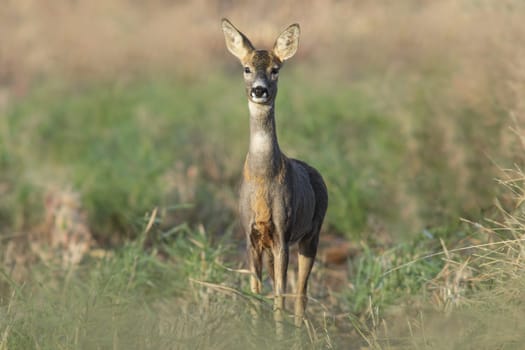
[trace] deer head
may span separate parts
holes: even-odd
[[[298,24],[293,24],[288,27],[280,34],[276,40],[272,50],[257,50],[245,35],[241,32],[230,22],[226,19],[222,19],[222,29],[224,33],[227,49],[235,56],[239,59],[243,67],[247,96],[250,102],[259,104],[270,105],[274,103],[277,92],[277,86],[279,71],[285,60],[289,59],[296,53],[298,46],[300,32],[300,28]]]

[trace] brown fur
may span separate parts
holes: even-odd
[[[243,175],[244,180],[255,183],[256,189],[254,195],[251,199],[250,204],[251,209],[255,214],[254,224],[252,228],[254,233],[251,238],[252,242],[259,250],[268,249],[273,246],[273,236],[274,226],[271,215],[270,191],[268,178],[261,176],[251,176],[248,164],[248,155],[244,165]],[[283,184],[287,172],[286,169],[286,157],[282,154],[281,161],[281,165],[277,176],[279,183]]]
[[[248,65],[257,70],[265,70],[270,69],[274,66],[280,67],[282,63],[276,55],[271,52],[263,50],[255,50],[248,54],[243,60],[243,65]]]

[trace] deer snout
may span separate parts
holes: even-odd
[[[268,98],[268,90],[266,87],[259,85],[252,88],[250,93],[252,98]]]

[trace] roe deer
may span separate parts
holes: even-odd
[[[317,251],[320,230],[328,205],[328,198],[326,186],[319,172],[304,162],[286,157],[280,150],[277,139],[274,115],[279,70],[284,61],[292,57],[297,50],[300,30],[298,24],[292,24],[279,35],[271,51],[255,49],[247,37],[232,25],[227,19],[222,19],[222,25],[227,49],[242,62],[250,115],[250,135],[249,150],[244,164],[243,177],[240,192],[240,223],[247,237],[247,245],[251,275],[249,284],[253,293],[261,293],[262,257],[264,251],[268,256],[268,271],[274,286],[274,318],[281,323],[285,296],[290,244],[298,243],[298,271],[295,307],[295,326],[302,325],[307,299],[307,284]]]

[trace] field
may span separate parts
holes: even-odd
[[[166,349],[307,348],[364,349],[520,349],[524,340],[525,262],[525,169],[525,50],[525,4],[517,0],[368,1],[336,2],[267,1],[256,5],[222,1],[151,1],[146,5],[128,0],[77,2],[10,1],[0,12],[0,335],[0,349]],[[279,32],[292,22],[299,22],[302,30],[299,52],[281,71],[275,117],[280,145],[286,154],[309,162],[322,173],[328,186],[330,202],[317,261],[310,283],[307,323],[299,332],[289,322],[287,339],[276,339],[271,312],[271,283],[265,280],[263,297],[250,294],[244,254],[245,241],[237,219],[238,186],[248,145],[248,108],[243,92],[242,69],[225,48],[219,18],[228,17],[258,45],[270,48]],[[289,287],[293,292],[295,261],[292,257]],[[261,308],[260,322],[252,323],[252,312]]]

